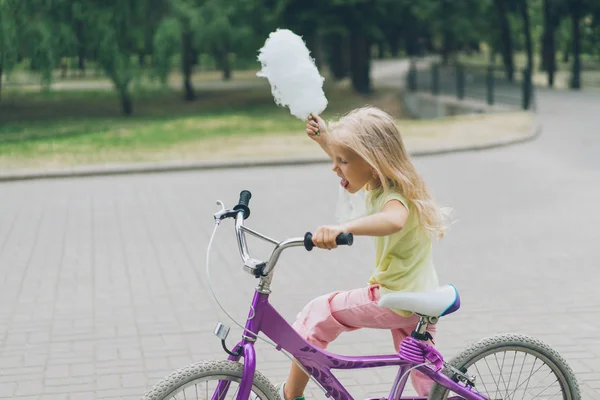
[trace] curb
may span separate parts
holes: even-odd
[[[0,182],[7,182],[31,180],[52,179],[122,175],[160,173],[194,171],[224,169],[265,167],[274,166],[291,166],[321,164],[331,162],[327,156],[321,157],[279,158],[257,159],[244,159],[209,162],[173,162],[117,165],[108,166],[84,167],[69,169],[45,170],[18,173],[0,174]],[[465,152],[479,151],[523,143],[534,140],[541,134],[542,124],[536,120],[532,128],[527,135],[516,139],[503,140],[467,146],[447,147],[425,150],[427,149],[410,151],[410,155],[414,157],[429,156]]]

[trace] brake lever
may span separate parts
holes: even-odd
[[[239,210],[226,210],[223,202],[219,200],[217,202],[217,206],[221,206],[221,210],[214,214],[214,219],[217,224],[222,220],[226,218],[234,217],[238,214]]]

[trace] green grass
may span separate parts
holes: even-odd
[[[311,155],[320,149],[304,135],[305,123],[290,115],[289,110],[275,105],[269,86],[257,88],[199,91],[197,102],[184,102],[179,91],[147,89],[136,91],[134,97],[134,116],[122,117],[117,96],[110,91],[64,90],[45,93],[33,92],[12,92],[0,101],[0,172],[11,170],[60,168],[103,163],[124,163],[150,161],[203,160],[233,157],[269,157],[275,155]],[[443,137],[447,140],[458,140],[478,136],[480,132],[503,134],[528,124],[529,120],[521,115],[473,116],[430,121],[409,120],[397,89],[380,90],[369,96],[357,95],[344,83],[328,85],[325,89],[329,102],[328,108],[322,115],[326,120],[338,117],[351,109],[369,104],[382,108],[397,118],[403,135],[418,140],[434,140]]]
[[[114,93],[103,91],[60,91],[45,93],[13,93],[0,104],[0,169],[22,164],[33,163],[43,165],[45,160],[76,159],[83,163],[104,160],[139,160],[150,154],[156,154],[177,147],[202,144],[205,139],[216,138],[225,141],[230,137],[300,133],[304,131],[304,122],[290,115],[289,110],[275,105],[270,89],[267,85],[261,88],[206,91],[198,92],[198,100],[194,102],[183,102],[180,93],[168,90],[148,90],[136,92],[134,102],[134,116],[126,117],[121,115],[118,99]],[[367,97],[356,95],[343,84],[326,88],[330,104],[322,117],[327,118],[336,117],[352,108],[371,103],[387,109],[397,117],[405,117],[399,105],[399,94],[386,89]]]

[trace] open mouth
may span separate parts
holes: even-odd
[[[344,178],[342,178],[340,182],[340,185],[345,189],[347,189],[349,185],[349,181]]]

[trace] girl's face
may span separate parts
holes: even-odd
[[[331,149],[333,157],[333,166],[332,170],[341,178],[340,185],[350,193],[355,193],[364,187],[368,183],[374,184],[375,178],[373,172],[370,166],[366,161],[353,151],[345,147],[332,144]]]

